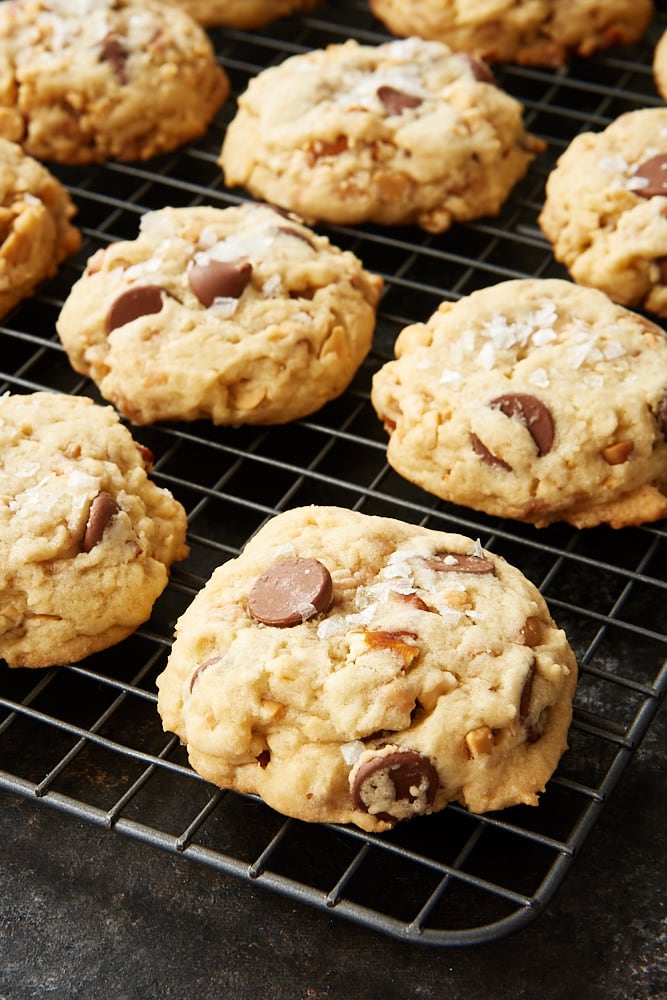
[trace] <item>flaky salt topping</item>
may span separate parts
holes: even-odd
[[[513,364],[529,357],[533,360],[542,357],[539,350],[557,345],[557,355],[546,364],[536,366],[526,377],[536,387],[547,388],[553,375],[562,375],[562,369],[578,371],[585,365],[591,366],[606,362],[612,362],[625,356],[627,352],[620,340],[614,339],[613,325],[599,332],[590,324],[580,319],[562,321],[558,333],[555,326],[559,321],[558,311],[552,302],[547,302],[523,319],[513,321],[500,312],[477,328],[469,327],[463,330],[456,340],[447,346],[448,361],[460,364],[466,359],[474,358],[476,368],[491,372],[502,362],[504,352],[514,352],[511,360]],[[447,366],[441,370],[440,383],[459,389],[465,380],[456,370]],[[561,367],[557,369],[553,363],[556,359]]]
[[[649,185],[648,178],[634,175],[640,164],[665,151],[654,147],[645,147],[639,156],[634,158],[632,162],[620,153],[608,153],[600,157],[597,162],[597,167],[601,172],[612,175],[613,186],[631,191],[640,191]]]
[[[24,31],[23,44],[16,54],[17,62],[38,62],[65,55],[85,36],[90,45],[98,44],[111,32],[118,27],[118,20],[113,15],[118,9],[117,0],[50,0],[49,4],[43,3],[33,23]],[[132,44],[139,49],[148,45],[155,33],[155,15],[142,11],[140,7],[127,18],[128,30]]]

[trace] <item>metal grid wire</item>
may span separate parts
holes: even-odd
[[[498,281],[523,276],[563,276],[536,224],[547,173],[570,139],[582,129],[600,129],[621,112],[659,103],[651,75],[652,50],[667,21],[660,12],[642,45],[580,61],[561,71],[506,67],[495,73],[500,84],[525,104],[527,126],[549,143],[496,219],[484,219],[433,237],[408,229],[329,227],[329,236],[386,279],[373,352],[348,392],[308,419],[277,428],[214,428],[204,422],[132,430],[156,457],[154,479],[174,493],[188,511],[191,556],[178,567],[146,626],[124,642],[79,664],[40,671],[0,669],[0,787],[114,830],[403,939],[439,946],[469,944],[497,938],[534,918],[550,900],[650,724],[666,688],[667,536],[664,523],[614,532],[604,528],[581,532],[560,524],[541,530],[451,506],[402,481],[385,463],[385,436],[369,402],[370,377],[391,354],[395,336],[406,323],[426,319],[443,298],[453,299]],[[413,820],[380,837],[336,825],[311,826],[279,816],[254,797],[216,790],[193,773],[177,740],[163,733],[156,709],[155,677],[165,666],[175,621],[217,565],[235,554],[267,518],[287,508],[310,503],[334,504],[471,535],[515,564],[540,588],[560,625],[566,629],[582,669],[569,749],[537,809],[520,807],[480,817],[454,805],[432,817]],[[85,245],[35,297],[14,310],[0,327],[0,391],[26,392],[44,388],[99,398],[93,385],[73,372],[55,333],[55,320],[70,287],[91,253],[113,240],[135,237],[140,213],[167,205],[235,204],[244,194],[225,190],[216,158],[234,104],[230,101],[202,141],[145,164],[56,170],[76,201]],[[362,0],[342,0],[254,33],[212,31],[211,36],[237,95],[255,73],[288,55],[353,37],[373,44],[387,37]]]

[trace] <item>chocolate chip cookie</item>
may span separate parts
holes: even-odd
[[[158,708],[166,730],[176,733],[186,746],[193,768],[218,786],[256,794],[280,812],[306,821],[352,823],[368,831],[385,831],[401,820],[435,812],[456,800],[477,813],[521,803],[535,805],[565,748],[578,667],[564,633],[556,626],[539,591],[518,570],[471,538],[334,507],[305,507],[277,515],[254,536],[239,557],[218,568],[179,620],[168,664],[158,680]]]
[[[215,424],[281,424],[316,410],[345,390],[370,349],[382,279],[367,272],[352,251],[342,251],[295,219],[261,204],[247,203],[224,209],[211,207],[167,208],[143,216],[137,240],[115,243],[94,255],[63,306],[56,327],[74,368],[95,380],[102,394],[136,425],[163,420],[211,419]]]
[[[132,438],[111,407],[96,406],[90,399],[41,392],[0,397],[0,655],[11,667],[41,667],[74,662],[123,640],[150,616],[154,602],[166,586],[171,564],[187,555],[185,511],[172,495],[149,480],[152,456]]]
[[[521,104],[495,86],[487,67],[477,59],[451,52],[444,44],[414,38],[375,46],[350,41],[290,58],[253,78],[238,103],[238,110],[225,135],[219,160],[228,186],[244,186],[251,194],[298,213],[307,220],[351,224],[369,221],[392,225],[415,223],[429,232],[442,232],[454,222],[497,213],[544,143],[524,131]]]
[[[662,316],[667,315],[667,108],[649,108],[623,114],[602,131],[581,133],[572,140],[547,179],[545,202],[538,222],[552,245],[554,256],[567,267],[574,280],[581,284],[601,289],[614,300],[627,306],[637,306]]]
[[[618,305],[601,292],[561,280],[519,279],[478,291],[454,304],[447,302],[426,322],[403,329],[396,342],[396,360],[385,364],[373,378],[372,401],[389,434],[387,460],[403,476],[441,498],[495,515],[531,522],[540,527],[561,519],[581,528],[606,523],[617,528],[667,517],[667,334],[660,327]]]
[[[445,42],[455,50],[473,53],[490,62],[502,62],[559,67],[572,56],[589,56],[612,46],[633,44],[642,36],[655,11],[651,0],[555,0],[469,0],[370,0],[371,9],[392,33],[403,36],[416,35]]]
[[[20,143],[28,153],[38,158],[69,164],[81,164],[116,159],[124,162],[149,158],[202,135],[229,93],[229,81],[223,69],[217,64],[213,47],[203,28],[184,12],[150,0],[15,0],[0,4],[0,136]]]
[[[170,3],[182,8],[201,24],[208,27],[229,27],[241,29],[250,29],[262,27],[279,18],[299,12],[312,10],[320,0],[169,0]]]
[[[59,264],[79,248],[81,240],[80,233],[70,221],[75,214],[76,209],[66,189],[44,166],[25,154],[19,145],[0,139],[0,317],[5,315],[13,306],[33,293],[39,284],[56,273]]]

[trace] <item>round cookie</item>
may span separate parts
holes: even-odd
[[[37,158],[69,164],[82,164],[113,159],[124,161],[146,159],[200,136],[230,92],[230,85],[224,70],[217,64],[213,47],[203,28],[183,11],[168,9],[156,0],[18,0],[0,4],[0,136],[20,143],[26,151]]]
[[[166,420],[210,419],[217,424],[269,424],[286,422],[311,413],[344,391],[370,349],[382,279],[366,272],[355,254],[341,250],[294,219],[264,205],[247,203],[224,209],[211,207],[167,208],[143,216],[137,240],[112,244],[92,257],[82,278],[75,284],[59,316],[57,328],[74,369],[93,378],[104,396],[135,424]]]
[[[279,18],[299,12],[312,10],[320,0],[168,0],[173,4],[182,8],[201,24],[208,27],[229,27],[241,29],[250,29],[262,27]]]
[[[0,317],[5,315],[13,306],[30,295],[41,282],[55,274],[60,263],[79,248],[81,240],[79,231],[70,222],[76,211],[68,193],[61,183],[42,165],[24,153],[21,147],[0,138],[0,308]]]
[[[552,245],[554,256],[567,267],[573,279],[581,284],[598,288],[623,305],[641,307],[662,316],[667,316],[667,187],[663,182],[667,153],[667,108],[649,108],[626,113],[615,120],[603,131],[582,133],[575,137],[560,158],[547,180],[545,201],[538,222]]]
[[[168,664],[158,679],[158,707],[165,729],[176,733],[186,746],[193,769],[219,786],[257,794],[279,812],[307,821],[353,823],[366,830],[386,830],[400,820],[437,811],[455,800],[478,812],[536,802],[565,748],[578,667],[563,632],[556,627],[538,590],[519,571],[469,538],[335,507],[305,507],[277,515],[254,536],[239,557],[218,568],[179,620]]]
[[[415,223],[429,231],[441,232],[455,222],[498,213],[516,182],[523,176],[535,154],[543,149],[543,143],[524,130],[521,104],[494,85],[486,66],[473,58],[452,52],[441,43],[411,39],[374,46],[357,44],[354,40],[292,57],[258,74],[239,98],[237,113],[227,129],[219,160],[228,186],[242,185],[255,196],[299,213],[305,220],[347,224],[369,221],[390,225]]]
[[[402,476],[443,499],[500,516],[531,522],[540,527],[561,519],[581,528],[607,523],[616,528],[667,517],[667,335],[660,327],[612,302],[603,293],[560,280],[518,279],[480,290],[454,304],[444,302],[426,324],[415,324],[401,331],[396,343],[396,360],[385,364],[373,377],[372,402],[389,435],[387,460]]]
[[[150,616],[154,602],[167,585],[169,565],[187,555],[185,513],[179,502],[149,479],[152,455],[134,441],[111,407],[99,407],[87,398],[39,392],[27,395],[5,395],[0,398],[0,654],[11,667],[41,667],[76,662],[125,638]]]
[[[489,62],[502,62],[559,67],[571,56],[588,56],[616,45],[631,44],[639,40],[653,16],[654,6],[650,0],[554,0],[414,0],[370,0],[371,9],[392,33],[401,36],[415,35],[444,42],[457,51],[467,51]]]

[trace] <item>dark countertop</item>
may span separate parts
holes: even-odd
[[[667,713],[663,706],[556,897],[530,925],[497,942],[465,948],[434,948],[397,941],[171,855],[16,796],[3,795],[0,822],[2,893],[0,897],[0,996],[5,1000],[34,998],[195,998],[233,997],[277,1000],[400,1000],[411,997],[457,1000],[558,998],[620,1000],[660,1000],[667,997],[667,814],[666,775]]]

